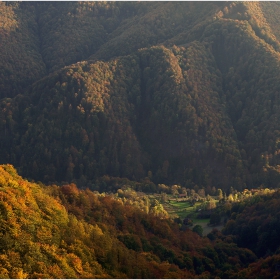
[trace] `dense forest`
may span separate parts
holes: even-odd
[[[264,194],[243,202],[243,204],[233,204],[229,213],[230,217],[223,233],[214,230],[206,237],[202,237],[193,230],[188,229],[184,230],[175,222],[141,210],[131,204],[131,199],[124,200],[102,193],[78,189],[75,184],[45,186],[41,183],[31,183],[19,176],[12,165],[0,165],[0,217],[1,221],[0,270],[0,278],[145,278],[257,278],[278,278],[280,274],[278,267],[280,258],[279,251],[280,245],[277,240],[278,228],[274,227],[279,211],[280,193]],[[250,248],[242,246],[244,241]],[[262,251],[264,245],[269,252]],[[249,238],[250,243],[246,243],[245,238]]]
[[[0,2],[0,236],[0,278],[280,278],[279,224],[280,152],[280,2],[191,1],[175,2],[112,1],[18,2]],[[156,194],[164,200],[175,193],[179,196],[187,193],[194,201],[201,199],[210,206],[210,194],[215,196],[215,209],[211,217],[224,217],[223,231],[214,230],[206,236],[183,225],[183,220],[170,218],[160,202],[150,201],[146,194]]]
[[[279,84],[279,38],[277,13],[280,5],[276,2],[263,3],[253,2],[126,2],[0,2],[1,67],[0,84],[1,105],[0,122],[0,162],[14,164],[23,176],[46,183],[74,182],[80,187],[88,187],[95,191],[97,180],[105,175],[139,181],[149,179],[152,183],[179,184],[191,188],[197,185],[205,187],[214,186],[228,191],[231,186],[237,189],[250,188],[264,184],[269,187],[277,186],[279,177]]]

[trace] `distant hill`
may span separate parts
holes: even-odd
[[[187,187],[200,186],[214,186],[227,190],[232,186],[237,189],[262,185],[275,188],[279,182],[280,99],[278,14],[280,6],[277,2],[188,2],[0,2],[0,43],[2,50],[0,54],[0,93],[1,97],[0,128],[0,162],[15,164],[23,176],[46,182],[76,182],[78,186],[95,188],[95,180],[104,175],[127,178],[139,181],[148,176],[153,183],[180,184]]]

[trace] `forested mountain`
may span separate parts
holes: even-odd
[[[82,2],[0,2],[0,165],[0,278],[272,278],[280,278],[279,212],[280,146],[280,22],[279,18],[280,6],[279,2],[202,2],[198,1],[168,2],[98,2],[94,1]],[[157,199],[167,201],[172,195],[174,204],[181,204],[180,198],[189,195],[192,200],[184,202],[194,210],[199,197],[208,208],[199,213],[202,203],[196,207],[197,215],[208,212],[211,225],[217,225],[223,218],[225,226],[221,232],[214,230],[203,238],[194,228],[190,231],[189,217],[168,218],[168,213]],[[146,193],[152,193],[151,201]]]
[[[270,187],[277,187],[279,176],[280,103],[279,94],[279,20],[277,16],[280,9],[278,2],[11,2],[0,2],[0,88],[1,102],[0,125],[0,162],[14,164],[23,176],[45,182],[75,182],[80,187],[96,188],[96,180],[105,175],[139,181],[149,178],[151,182],[170,184],[178,183],[185,187],[202,186],[214,186],[227,190],[232,186],[238,190],[263,184]]]

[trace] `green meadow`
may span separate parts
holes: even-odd
[[[187,217],[191,219],[193,221],[193,225],[189,227],[191,229],[196,225],[200,225],[203,229],[203,235],[205,236],[212,231],[213,228],[216,228],[220,230],[224,227],[222,225],[213,227],[208,225],[210,219],[200,219],[197,217],[199,213],[197,210],[198,209],[202,206],[203,202],[196,202],[194,206],[188,201],[184,201],[170,200],[167,202],[163,203],[165,210],[169,213],[170,217],[180,217],[182,220]]]

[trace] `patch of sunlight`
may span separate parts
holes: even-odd
[[[6,5],[6,3],[0,2],[0,32],[3,31],[10,32],[14,30],[18,27],[18,23],[16,19],[16,15],[14,11],[14,7],[11,5]]]

